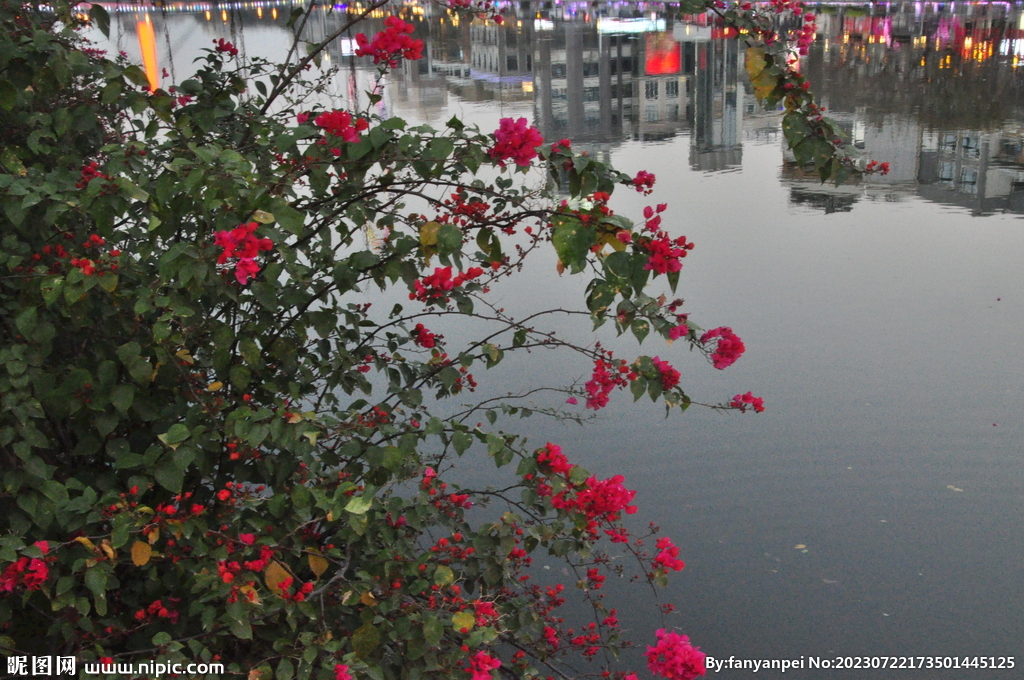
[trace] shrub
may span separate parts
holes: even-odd
[[[744,346],[728,327],[702,332],[674,300],[645,292],[655,278],[675,289],[690,243],[662,228],[663,205],[650,206],[637,223],[609,207],[615,189],[651,193],[653,174],[624,175],[562,141],[546,144],[527,121],[507,119],[491,134],[452,119],[443,130],[305,103],[330,74],[304,80],[324,44],[294,64],[239,63],[236,48],[222,39],[206,52],[195,75],[170,89],[153,91],[141,68],[92,50],[77,32],[85,15],[63,2],[49,13],[6,0],[0,4],[0,120],[2,127],[0,294],[0,457],[0,645],[9,656],[72,656],[85,663],[212,662],[250,678],[319,678],[522,677],[578,673],[576,661],[599,658],[590,674],[610,670],[621,641],[616,614],[600,597],[606,573],[625,568],[603,546],[620,547],[642,578],[658,584],[683,566],[677,547],[662,535],[648,551],[622,524],[637,509],[621,475],[601,480],[570,461],[557,444],[529,445],[522,435],[493,429],[499,413],[523,414],[523,404],[497,402],[452,415],[438,405],[474,390],[477,376],[512,352],[551,346],[584,358],[593,371],[584,388],[563,395],[596,411],[620,388],[684,411],[691,403],[672,364],[656,356],[624,360],[599,346],[577,346],[537,326],[542,311],[520,320],[488,303],[489,287],[517,276],[526,258],[552,246],[565,270],[590,277],[583,316],[643,339],[651,333],[695,347],[722,369],[737,359]],[[595,620],[571,631],[559,613],[565,587],[534,584],[528,570],[534,553],[563,558],[576,573]],[[760,94],[782,100],[804,127],[822,124],[769,49],[756,48]],[[647,653],[651,671],[670,678],[693,677],[704,664],[685,636],[662,630]],[[359,38],[360,49],[386,70],[423,49],[402,20],[393,16],[378,36]],[[463,456],[487,457],[514,478],[502,488],[465,489],[446,479]],[[456,341],[429,330],[430,320],[447,314],[487,321],[489,332]],[[383,310],[360,301],[363,291],[407,290],[408,301]],[[568,196],[522,181],[536,167],[546,168]],[[763,410],[762,402],[749,393],[713,407]],[[850,163],[831,153],[822,166],[831,176]],[[360,245],[367,226],[383,236],[373,248]],[[480,409],[491,427],[466,423]],[[104,27],[105,13],[94,5],[90,17]]]

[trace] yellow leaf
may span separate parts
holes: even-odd
[[[150,380],[151,382],[154,381],[161,367],[164,365],[163,362],[157,362],[152,373]]]
[[[752,80],[759,76],[763,70],[767,67],[766,54],[762,48],[756,47],[751,47],[746,50],[745,69]]]
[[[299,413],[292,413],[287,420],[288,423],[293,424],[303,421],[303,416]]]
[[[219,381],[214,381],[208,385],[207,390],[213,392],[219,391],[224,387],[223,382]]]
[[[346,605],[351,602],[354,596],[354,591],[349,590],[345,592],[342,597],[342,605]]]
[[[327,513],[326,518],[328,522],[333,522],[334,520],[334,515],[333,510],[332,510]]]
[[[95,552],[97,549],[95,545],[91,540],[84,536],[80,536],[73,539],[81,544],[89,550]]]
[[[367,606],[374,606],[378,603],[372,592],[366,591],[360,598],[360,602]]]
[[[268,212],[261,210],[256,210],[252,215],[252,220],[259,223],[266,224],[271,223],[275,221],[274,215]]]
[[[152,554],[152,549],[149,544],[141,541],[135,541],[131,549],[132,560],[135,565],[140,567],[145,565],[150,561]]]
[[[452,619],[453,627],[458,631],[467,631],[475,626],[475,617],[470,612],[463,611],[453,615]]]
[[[423,224],[420,228],[420,244],[426,248],[437,245],[438,239],[438,234],[442,225],[434,220]]]
[[[116,560],[117,556],[116,552],[113,548],[111,543],[110,543],[109,539],[104,539],[102,542],[100,547],[107,557],[113,560]]]
[[[153,544],[159,539],[160,535],[160,531],[158,527],[155,527],[147,533],[147,537],[149,544]]]
[[[264,572],[264,578],[267,585],[271,592],[276,593],[280,591],[279,586],[282,582],[291,577],[287,570],[276,560],[269,564]]]
[[[176,355],[182,362],[190,365],[195,363],[194,359],[191,355],[188,349],[182,349],[175,353]]]
[[[308,558],[309,565],[311,569],[318,579],[325,571],[326,571],[329,565],[328,561],[324,558],[318,555],[310,554]]]
[[[761,102],[773,93],[779,82],[779,76],[771,72],[767,63],[765,50],[757,47],[751,47],[746,52],[746,68],[752,84],[756,98]]]
[[[598,239],[599,243],[611,246],[612,249],[618,252],[622,252],[627,248],[627,244],[617,238],[616,234],[610,233],[603,233]]]
[[[240,588],[240,592],[246,597],[247,601],[257,605],[261,605],[261,602],[256,589],[249,585],[245,585]]]
[[[794,549],[805,549],[807,545],[803,544],[796,544],[798,545],[794,546]]]

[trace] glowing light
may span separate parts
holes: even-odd
[[[276,20],[278,17],[278,13],[276,7],[275,7],[273,8],[272,9],[272,19]]]
[[[154,30],[149,15],[145,14],[145,19],[137,22],[137,31],[144,68],[151,90],[155,91],[159,86],[159,71]]]
[[[223,22],[227,22],[228,18],[228,16],[226,10],[222,10],[221,13],[221,18]]]

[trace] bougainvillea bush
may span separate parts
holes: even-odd
[[[441,130],[308,102],[331,74],[315,69],[323,44],[284,66],[246,60],[224,39],[210,46],[193,78],[153,91],[140,68],[92,49],[78,31],[90,20],[105,29],[105,12],[59,3],[42,11],[5,0],[0,5],[0,403],[0,653],[10,657],[73,656],[81,663],[215,662],[246,678],[346,678],[635,677],[615,662],[622,640],[616,612],[600,595],[607,574],[623,572],[656,586],[685,565],[667,536],[631,534],[622,522],[638,508],[623,476],[600,479],[576,464],[570,443],[532,443],[495,425],[523,404],[491,402],[485,411],[440,408],[472,400],[471,391],[505,355],[536,347],[557,348],[585,374],[582,386],[559,395],[559,409],[584,413],[630,395],[684,410],[690,403],[673,363],[680,347],[698,349],[714,370],[732,365],[746,348],[730,327],[701,329],[672,297],[691,243],[672,231],[666,205],[654,203],[635,221],[611,208],[614,190],[651,194],[657,178],[645,171],[623,174],[574,149],[570,140],[546,141],[525,119],[504,119],[497,130],[480,132],[453,119]],[[589,277],[580,320],[604,332],[677,341],[671,355],[617,357],[598,344],[577,346],[488,302],[489,288],[519,275],[527,257],[552,247],[566,273]],[[810,131],[819,122],[797,74],[765,43],[755,48],[761,92],[800,115]],[[703,673],[703,655],[667,622],[654,639],[637,641],[651,674],[679,680]],[[359,53],[387,70],[422,53],[411,26],[395,15],[376,36],[358,36]],[[493,462],[495,487],[465,490],[450,480],[461,458]],[[477,337],[445,338],[430,327],[442,315],[473,317],[491,329]],[[577,576],[565,584],[536,582],[529,567],[537,555],[564,560]],[[590,622],[567,623],[561,606],[575,590],[589,603]],[[762,412],[764,402],[747,391],[711,407]],[[401,304],[367,304],[373,292],[401,291]],[[491,6],[457,3],[453,10],[487,15]],[[343,19],[339,34],[362,20],[372,7]],[[728,21],[754,20],[734,7]]]

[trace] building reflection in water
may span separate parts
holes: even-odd
[[[721,170],[741,165],[744,115],[753,101],[742,81],[742,53],[735,40],[716,39],[705,17],[682,19],[641,12],[634,6],[594,10],[592,5],[547,9],[526,3],[517,10],[506,9],[504,24],[475,21],[468,24],[449,14],[431,16],[425,12],[417,35],[430,44],[422,62],[404,64],[391,78],[399,83],[392,95],[396,108],[412,107],[429,119],[431,107],[443,108],[450,94],[468,102],[532,103],[533,121],[547,139],[567,138],[604,153],[626,140],[655,142],[684,134],[692,135],[690,166],[697,170]]]
[[[709,15],[679,15],[670,5],[610,3],[523,3],[501,7],[505,23],[465,21],[432,5],[413,2],[374,12],[364,32],[379,30],[391,10],[414,24],[426,47],[422,61],[405,62],[387,77],[378,113],[438,124],[454,102],[493,104],[531,116],[547,140],[566,137],[602,156],[626,141],[653,142],[688,137],[691,170],[722,171],[741,167],[744,142],[784,145],[779,130],[780,112],[763,110],[754,100],[743,66],[744,46]],[[893,172],[858,186],[830,187],[796,164],[783,148],[782,181],[790,187],[791,202],[832,212],[849,210],[861,199],[899,200],[910,195],[967,208],[976,214],[1024,210],[1024,68],[1024,12],[1003,2],[981,5],[904,2],[869,6],[825,2],[817,8],[819,33],[801,67],[850,144],[872,158],[889,161]],[[234,39],[244,52],[270,48],[246,46],[246,34],[271,29],[286,47],[290,1],[219,4],[166,3],[143,16],[138,5],[113,5],[123,34],[138,34],[148,74],[157,75],[150,62],[166,59],[174,77],[170,46],[184,44],[192,33]],[[324,60],[341,68],[334,93],[356,106],[374,86],[375,71],[368,59],[355,59],[352,35],[331,44]],[[354,6],[319,7],[309,19],[306,38],[314,41],[334,31]],[[152,25],[162,39],[154,54]],[[178,63],[188,63],[196,54],[178,54]]]

